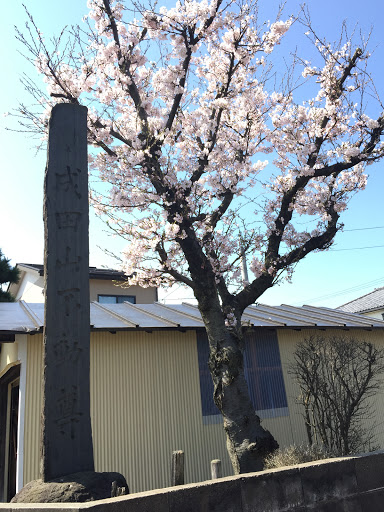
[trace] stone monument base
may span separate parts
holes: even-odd
[[[57,478],[48,482],[44,482],[40,479],[28,483],[12,498],[11,503],[53,503],[76,502],[84,502],[100,500],[123,494],[129,494],[128,486],[124,476],[119,473],[113,472],[95,472],[89,471],[76,473]]]

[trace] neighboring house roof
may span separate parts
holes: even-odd
[[[89,267],[89,275],[90,279],[116,280],[119,281],[126,281],[129,276],[120,271],[112,269],[108,269],[93,267]],[[40,264],[18,263],[16,266],[22,270],[25,269],[32,270],[38,272],[40,276],[44,276],[44,265]]]
[[[190,329],[203,328],[204,325],[197,307],[191,304],[165,305],[159,303],[147,304],[131,304],[127,302],[120,304],[100,304],[96,302],[91,302],[91,330],[128,330],[141,329],[145,330],[156,329]],[[384,321],[368,317],[327,308],[310,306],[296,307],[285,305],[274,307],[260,304],[248,307],[243,314],[242,321],[244,325],[265,328],[343,328],[384,329]],[[0,303],[0,333],[30,333],[42,331],[44,319],[44,304],[20,302],[13,303]]]
[[[337,309],[347,312],[356,313],[360,313],[373,311],[384,308],[384,287],[380,287],[367,294],[360,297],[344,304],[338,307]]]

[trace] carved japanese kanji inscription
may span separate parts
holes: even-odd
[[[90,392],[89,375],[90,363],[89,272],[88,222],[87,121],[87,108],[76,105],[60,104],[53,108],[49,126],[48,157],[45,178],[44,213],[45,233],[45,308],[43,400],[41,452],[41,478],[46,481],[71,473],[94,470],[90,408]]]

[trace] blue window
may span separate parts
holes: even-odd
[[[98,295],[98,302],[104,304],[119,304],[125,302],[129,302],[135,304],[136,302],[136,298],[135,296],[127,295]]]
[[[283,377],[277,335],[276,331],[248,331],[245,335],[244,368],[245,376],[248,386],[251,400],[255,409],[261,417],[270,417],[288,415],[287,401]],[[197,332],[198,359],[200,378],[200,389],[203,418],[221,415],[213,401],[213,385],[208,366],[209,348],[207,335],[205,331]]]

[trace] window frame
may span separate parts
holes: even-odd
[[[136,296],[134,295],[126,295],[106,294],[98,294],[98,298],[97,302],[108,305],[109,304],[121,304],[124,302],[128,302],[134,304],[136,304]],[[116,302],[100,302],[100,297],[112,297],[116,299]],[[126,299],[119,302],[118,299]],[[134,300],[128,300],[129,298]]]

